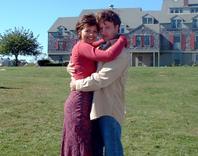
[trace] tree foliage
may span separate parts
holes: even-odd
[[[30,55],[35,56],[40,54],[42,49],[42,45],[41,47],[37,40],[38,39],[38,35],[37,37],[34,37],[33,32],[28,29],[21,28],[17,28],[15,27],[13,31],[12,29],[6,30],[7,31],[3,34],[4,35],[0,34],[0,53],[2,54],[9,55],[13,55],[15,56],[16,64],[17,67],[18,63],[18,56],[21,55]]]

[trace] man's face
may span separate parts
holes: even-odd
[[[116,34],[117,36],[119,26],[118,25],[114,25],[114,23],[107,21],[99,23],[101,37],[105,40],[109,40],[114,38],[115,36]]]

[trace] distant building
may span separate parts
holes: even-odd
[[[12,66],[13,64],[14,63],[10,60],[9,56],[8,58],[0,58],[0,66]]]
[[[198,64],[198,0],[164,0],[160,11],[144,11],[140,8],[115,8],[111,4],[111,8],[120,15],[122,22],[120,29],[120,33],[125,33],[129,34],[131,41],[130,49],[131,59],[130,64],[133,66],[160,66],[183,65],[189,65]],[[91,9],[87,10],[83,10],[79,16],[79,17],[66,17],[58,18],[49,30],[48,33],[48,53],[49,57],[58,62],[68,60],[70,55],[72,46],[74,45],[77,40],[77,37],[75,31],[75,25],[78,19],[80,17],[85,14],[90,13],[95,13],[100,11],[104,9]]]

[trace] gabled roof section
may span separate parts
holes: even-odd
[[[153,17],[157,20],[158,20],[160,15],[160,11],[144,11],[142,12],[143,16],[148,15],[152,16]]]
[[[58,29],[57,28],[61,26],[65,27],[67,30],[74,30],[75,28],[75,26],[79,18],[80,17],[61,17],[57,19],[48,31],[49,32],[57,32]]]
[[[187,6],[185,6],[185,0],[163,0],[162,8],[162,12],[167,13],[169,12],[169,8],[180,8],[192,6],[198,6],[198,0],[187,0]]]
[[[145,18],[143,17],[148,17],[155,18],[153,16],[147,13],[148,14],[146,14],[141,17]]]
[[[136,31],[140,29],[145,29],[143,30],[147,29],[155,33],[159,33],[159,29],[160,31],[159,26],[160,25],[146,25],[146,26],[143,24],[141,24],[141,25],[134,29],[130,31],[130,33],[134,33]]]
[[[188,0],[190,5],[195,4],[197,4],[198,6],[198,1],[196,0]]]
[[[169,12],[169,8],[173,8],[184,7],[184,0],[163,0],[162,8],[162,12],[167,13]]]
[[[130,28],[134,28],[138,26],[142,23],[142,9],[140,8],[113,8],[113,12],[114,11],[120,16],[121,20],[124,25],[128,25]],[[81,16],[85,14],[92,13],[96,14],[96,13],[101,11],[105,9],[90,9],[88,10],[83,10],[80,15]]]
[[[171,14],[163,14],[163,12],[160,16],[159,20],[160,24],[166,23],[170,23],[171,19],[176,16],[179,16],[180,17],[179,15]],[[185,23],[191,23],[192,22],[192,18],[196,15],[190,14],[182,14],[181,16],[182,20],[183,19]]]
[[[184,21],[184,20],[181,16],[177,15],[176,15],[172,17],[171,20],[174,19],[180,19]]]
[[[142,14],[142,18],[146,17],[146,16],[150,17],[149,16],[152,18],[154,18],[154,23],[155,25],[160,23],[159,22],[160,11],[143,11]]]

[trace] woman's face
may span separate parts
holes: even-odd
[[[95,42],[98,34],[97,27],[95,26],[85,26],[82,30],[80,36],[81,34],[81,40],[85,42],[90,44],[94,42],[94,40]]]

